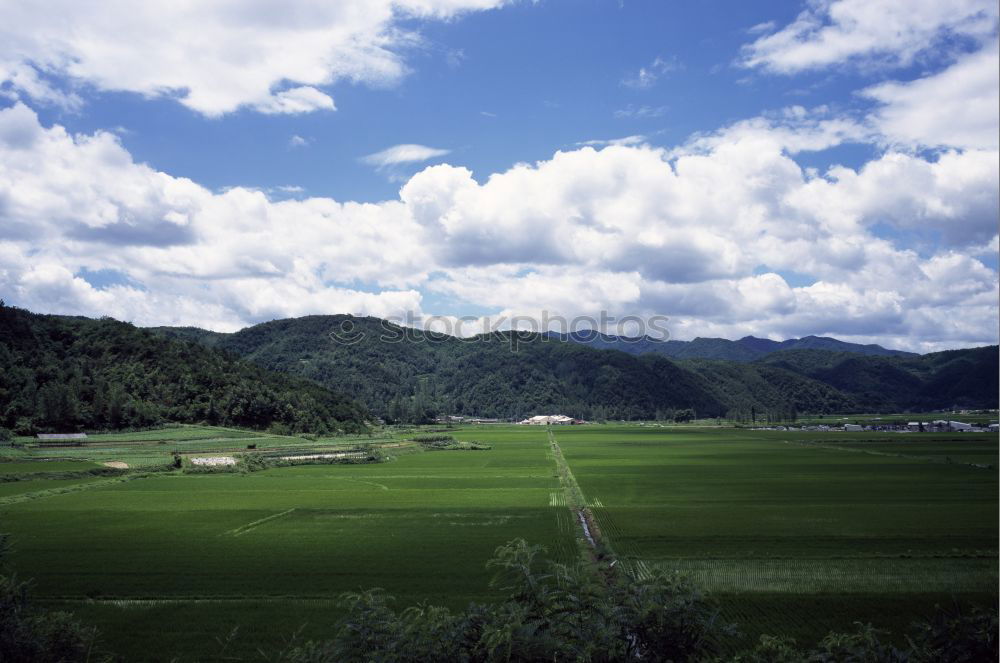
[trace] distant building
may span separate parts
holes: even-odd
[[[921,429],[921,422],[908,422],[907,427],[908,430],[914,432],[919,432]]]
[[[996,423],[991,423],[993,424],[989,424],[988,428],[990,432],[1000,432],[1000,424]]]
[[[864,430],[863,426],[856,424],[844,424],[844,430],[850,432],[860,432]]]
[[[962,422],[956,421],[949,421],[948,424],[949,429],[955,431],[969,431],[973,429],[973,425]]]
[[[52,447],[53,446],[81,446],[83,442],[87,439],[86,433],[67,433],[63,434],[53,433],[51,434],[37,434],[38,446]]]
[[[581,422],[570,417],[563,415],[538,415],[523,420],[519,423],[523,425],[570,425]]]

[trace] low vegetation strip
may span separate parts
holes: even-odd
[[[602,541],[594,516],[580,487],[575,478],[569,465],[564,457],[551,427],[548,432],[548,438],[552,457],[555,461],[566,504],[573,512],[583,536],[598,559],[609,559],[614,557],[613,552],[606,542]],[[550,496],[550,505],[554,501]]]
[[[41,472],[25,473],[0,474],[0,483],[33,480],[54,480],[81,479],[95,477],[110,477],[123,475],[125,468],[109,466],[78,470],[72,470]]]
[[[460,441],[449,435],[419,435],[411,438],[410,441],[418,443],[424,450],[488,450],[492,448],[490,445],[474,441]]]
[[[117,470],[115,475],[109,478],[103,479],[99,477],[83,476],[79,477],[81,483],[75,483],[58,487],[6,496],[0,499],[0,506],[6,506],[39,499],[105,487],[119,483],[160,475],[165,471],[170,471],[174,469],[171,465],[152,470],[148,468],[141,472],[132,472]]]

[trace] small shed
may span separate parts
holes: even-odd
[[[42,433],[36,435],[39,446],[80,446],[87,437],[87,433]]]

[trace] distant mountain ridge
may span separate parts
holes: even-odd
[[[593,330],[583,330],[566,334],[550,333],[554,337],[580,344],[586,344],[599,349],[613,349],[636,355],[655,353],[674,359],[702,359],[740,361],[747,362],[754,361],[778,352],[798,350],[821,350],[833,352],[846,352],[869,356],[914,357],[918,354],[898,350],[888,349],[876,344],[855,344],[828,337],[809,336],[781,341],[747,336],[735,341],[721,338],[696,338],[691,341],[661,340],[645,337],[628,337],[601,333]]]
[[[639,339],[636,343],[601,334],[590,342],[553,335],[496,333],[468,339],[402,328],[378,318],[336,315],[277,320],[250,327],[229,335],[192,328],[156,328],[155,333],[196,342],[238,355],[265,368],[292,373],[353,396],[375,414],[395,420],[400,411],[509,417],[558,412],[582,418],[651,419],[689,410],[701,416],[751,417],[753,413],[780,418],[796,413],[900,412],[958,407],[995,408],[998,381],[997,345],[922,355],[816,337],[780,342],[748,337],[738,340],[704,339],[688,342]],[[329,334],[348,323],[358,337],[350,343],[335,342]],[[384,341],[387,332],[396,340]]]

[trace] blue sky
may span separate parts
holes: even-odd
[[[131,93],[97,92],[82,111],[66,112],[58,108],[40,109],[42,119],[82,132],[123,127],[122,142],[137,160],[213,188],[302,186],[308,194],[347,200],[375,201],[395,197],[400,183],[392,178],[415,172],[416,166],[381,174],[358,163],[361,157],[400,143],[417,143],[451,150],[447,162],[466,166],[481,178],[520,162],[541,160],[584,141],[645,134],[652,144],[670,146],[684,142],[688,136],[789,105],[835,104],[849,110],[864,105],[851,92],[885,75],[806,73],[792,78],[755,76],[735,63],[752,27],[768,21],[787,22],[799,12],[798,3],[672,2],[647,1],[618,4],[615,0],[552,0],[536,3],[520,2],[496,11],[475,13],[444,22],[416,22],[426,43],[406,51],[411,73],[394,86],[381,88],[347,82],[328,87],[338,107],[334,112],[275,116],[244,109],[220,118],[206,117],[167,98],[148,100]],[[802,155],[802,163],[824,167],[832,161],[856,165],[872,150],[843,145],[827,154]],[[622,83],[661,57],[670,67],[645,89]],[[290,146],[293,135],[307,139],[308,145]],[[920,71],[916,64],[902,72],[908,77]],[[645,108],[652,117],[635,116]]]
[[[143,324],[195,324],[226,330],[277,317],[315,313],[482,315],[668,315],[676,337],[823,334],[924,350],[997,341],[996,7],[990,1],[958,0],[953,3],[829,0],[757,3],[588,0],[384,0],[327,5],[298,0],[281,5],[207,3],[194,12],[151,1],[140,11],[83,11],[71,3],[10,3],[0,14],[0,146],[8,155],[0,174],[0,285],[7,300],[36,310],[122,317]]]

